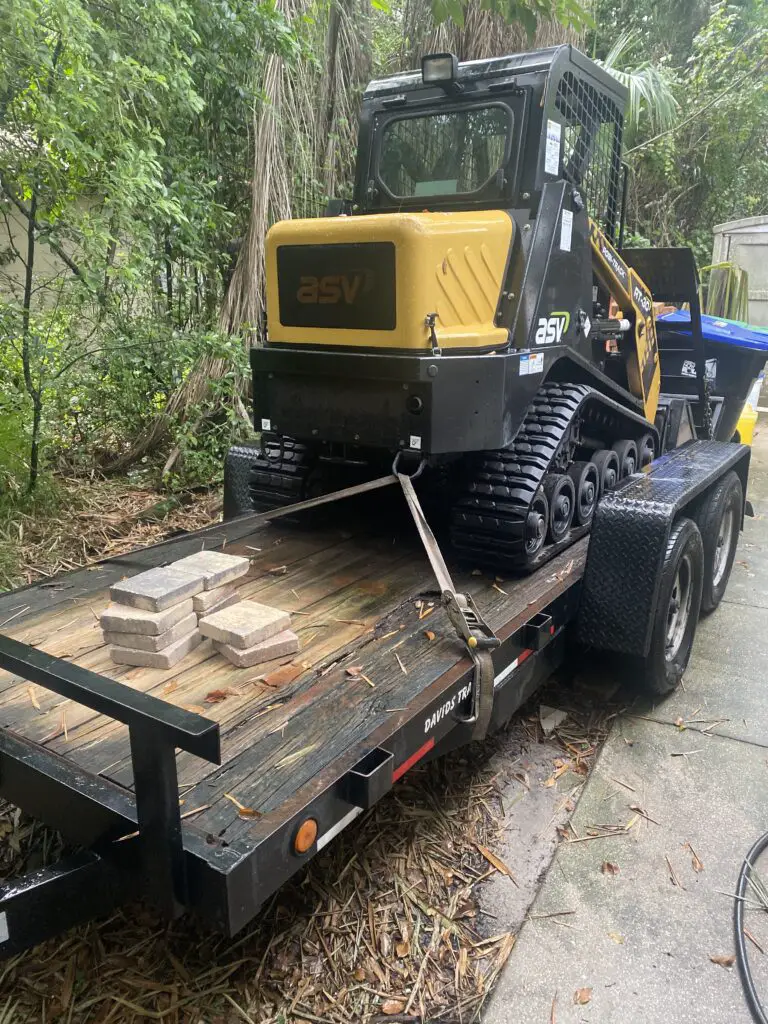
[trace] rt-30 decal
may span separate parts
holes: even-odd
[[[472,691],[472,683],[462,686],[430,715],[425,719],[424,726],[424,735],[430,732],[460,704],[469,697]]]
[[[535,338],[535,344],[540,345],[560,343],[563,335],[568,329],[570,321],[570,316],[569,312],[557,311],[550,314],[549,317],[543,317],[539,318]]]

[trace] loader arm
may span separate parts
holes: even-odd
[[[594,256],[593,263],[594,272],[603,287],[621,304],[625,314],[633,322],[632,331],[633,341],[626,340],[619,344],[625,360],[630,391],[643,402],[644,413],[649,422],[654,422],[659,398],[661,378],[652,293],[635,271],[627,265],[594,221],[590,218],[590,242]]]

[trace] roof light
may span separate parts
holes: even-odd
[[[425,84],[444,84],[454,82],[458,76],[458,57],[452,53],[426,54],[422,59],[422,79]]]

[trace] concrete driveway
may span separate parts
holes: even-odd
[[[744,856],[757,837],[768,829],[768,422],[763,418],[755,441],[749,494],[758,517],[747,520],[728,592],[719,610],[700,623],[692,659],[681,689],[654,708],[634,708],[619,715],[580,797],[578,805],[483,1018],[485,1024],[657,1024],[744,1024],[751,1020],[735,967],[727,966],[734,951],[731,894]],[[758,987],[768,1003],[768,913],[755,910],[747,914],[747,929],[765,953],[749,942]],[[495,889],[497,928],[504,923],[504,893]]]

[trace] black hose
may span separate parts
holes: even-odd
[[[768,1018],[761,1004],[754,982],[749,963],[744,932],[744,907],[750,872],[757,859],[768,846],[768,832],[757,840],[745,858],[738,878],[734,911],[734,920],[736,955],[740,975],[746,999],[753,1018],[759,1024],[768,1024]]]

